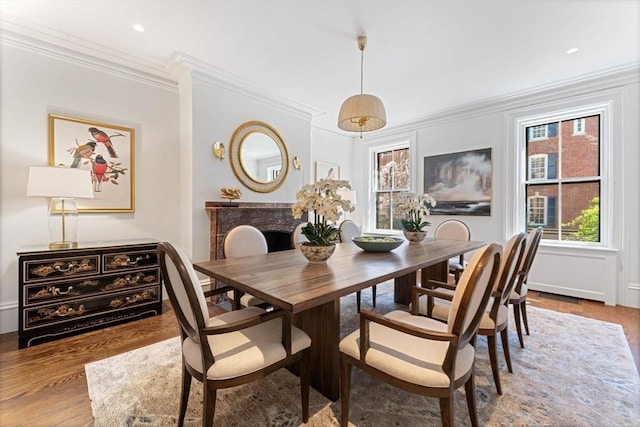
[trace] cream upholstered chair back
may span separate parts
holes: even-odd
[[[199,339],[198,330],[208,326],[209,315],[203,290],[192,264],[183,250],[165,242],[158,245],[159,261],[162,271],[165,286],[182,330],[187,336],[198,343]]]
[[[339,227],[340,239],[341,242],[346,242],[351,241],[352,237],[357,237],[361,235],[360,227],[352,220],[348,219],[342,222]]]
[[[494,291],[499,292],[499,305],[506,305],[508,299],[515,285],[519,269],[522,262],[526,241],[526,233],[522,232],[514,235],[507,241],[501,261],[498,277],[493,287]]]
[[[209,318],[205,297],[227,290],[226,286],[203,292],[192,265],[184,252],[167,242],[158,244],[157,252],[161,270],[167,291],[181,330],[182,372],[182,383],[177,426],[183,426],[193,377],[203,383],[203,391],[200,399],[203,404],[202,426],[212,426],[214,422],[217,390],[236,386],[257,380],[285,366],[296,364],[300,370],[300,377],[302,416],[304,422],[308,421],[309,371],[309,351],[312,341],[303,331],[291,325],[290,315],[283,311],[269,313],[255,306],[223,313]]]
[[[302,228],[308,223],[301,223],[296,226],[292,235],[292,237],[293,245],[296,246],[300,243],[307,242],[309,241],[307,237],[302,234]]]
[[[518,270],[521,272],[520,278],[517,284],[517,288],[523,283],[525,282],[529,273],[538,249],[543,230],[541,226],[531,230],[530,230],[527,236],[526,247]],[[515,290],[519,292],[519,289]]]
[[[261,231],[254,227],[249,225],[241,225],[235,227],[227,232],[224,239],[223,246],[223,251],[225,258],[232,258],[264,254],[268,252],[267,240]]]
[[[492,287],[498,273],[502,246],[493,243],[478,250],[474,255],[462,275],[454,293],[447,321],[447,331],[459,335],[462,344],[469,342],[477,331],[481,317],[486,309]]]
[[[437,226],[435,233],[435,238],[449,239],[456,240],[470,240],[470,230],[464,222],[457,220],[446,220]]]

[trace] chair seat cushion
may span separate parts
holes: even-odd
[[[264,304],[266,302],[252,295],[244,293],[240,299],[240,303],[241,307],[247,307],[256,306]],[[227,291],[227,298],[232,301],[234,297],[233,291]]]
[[[518,300],[526,296],[528,289],[526,284],[523,284],[519,293],[514,289],[511,294],[509,300]]]
[[[280,317],[243,330],[219,335],[208,336],[208,342],[216,362],[208,369],[207,378],[215,380],[219,380],[242,376],[260,370],[286,358],[286,352],[281,340],[282,325]],[[254,317],[265,311],[254,306],[248,308],[224,313],[209,320],[210,326],[218,326]],[[186,363],[199,372],[203,370],[199,344],[188,338],[183,343],[183,353]],[[309,347],[311,343],[310,338],[301,330],[293,326],[291,331],[292,353],[294,354]]]
[[[479,329],[484,330],[496,330],[496,324],[493,319],[489,315],[489,311],[486,311],[482,316],[480,324]],[[497,324],[502,325],[506,323],[508,318],[508,310],[505,305],[501,305],[498,309],[497,318]],[[493,303],[491,300],[487,310],[490,310]]]
[[[368,365],[404,381],[422,386],[442,388],[449,387],[450,382],[442,367],[449,344],[448,342],[431,340],[415,337],[372,322],[370,322],[370,347],[366,356],[366,361]],[[440,332],[447,332],[447,325],[436,320],[419,316],[414,316],[407,312],[401,311],[392,311],[384,316],[413,326]],[[475,353],[474,348],[468,344],[458,352],[455,370],[455,379],[460,378],[472,370]],[[355,330],[340,342],[340,351],[356,359],[360,358],[359,344],[360,338],[359,331]]]
[[[458,257],[453,257],[455,258],[450,258],[448,261],[450,271],[451,270],[464,270],[467,265],[466,261],[461,264],[460,262],[460,258]]]

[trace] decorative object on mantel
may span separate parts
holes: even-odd
[[[229,202],[228,206],[238,206],[237,204],[235,205],[231,205],[231,201],[238,199],[241,197],[241,190],[238,188],[221,188],[221,196],[219,196],[223,199],[229,200]]]
[[[299,170],[301,169],[301,164],[300,160],[298,156],[294,156],[292,160],[292,165],[294,169]]]
[[[78,212],[74,198],[94,198],[90,171],[86,169],[59,167],[44,167],[30,166],[27,188],[27,197],[49,197],[49,217],[50,249],[75,248],[78,244]]]
[[[436,200],[428,194],[418,194],[410,192],[399,193],[396,200],[395,210],[398,215],[403,215],[406,217],[401,219],[404,234],[409,242],[421,242],[426,237],[427,233],[423,228],[431,223],[422,219],[430,214],[429,206],[436,207]]]
[[[296,194],[297,201],[292,208],[293,217],[299,220],[305,212],[313,212],[313,221],[306,224],[302,229],[302,233],[309,241],[300,244],[302,253],[311,262],[324,262],[332,255],[335,248],[335,241],[339,230],[335,225],[343,212],[353,212],[353,207],[350,201],[342,198],[339,191],[343,189],[349,190],[352,188],[347,180],[336,180],[328,179],[305,185]]]
[[[361,52],[361,72],[360,79],[361,81],[360,94],[354,95],[346,99],[341,106],[338,119],[338,127],[346,131],[359,132],[362,139],[362,133],[379,129],[386,125],[386,115],[385,108],[380,98],[370,94],[363,94],[363,53],[368,39],[364,36],[358,36],[358,46]]]
[[[224,144],[218,141],[217,140],[214,144],[213,149],[213,154],[222,161],[224,158],[224,152],[225,148]]]

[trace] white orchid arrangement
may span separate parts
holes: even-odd
[[[430,207],[436,207],[436,200],[428,194],[418,194],[410,192],[403,192],[396,197],[395,210],[397,214],[406,216],[401,221],[403,227],[406,231],[415,232],[421,232],[425,226],[429,226],[431,223],[422,219],[430,215]]]
[[[338,221],[343,212],[352,212],[354,209],[350,200],[343,199],[338,190],[346,189],[350,191],[351,187],[348,181],[344,180],[339,180],[327,179],[325,180],[320,180],[312,184],[304,185],[296,194],[296,202],[292,208],[293,218],[300,219],[305,212],[313,212],[313,222],[308,222],[301,230],[303,235],[309,240],[309,244],[316,246],[329,245],[339,231],[334,224]]]

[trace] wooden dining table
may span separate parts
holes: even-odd
[[[390,252],[365,252],[352,242],[338,243],[333,255],[326,263],[310,263],[298,249],[287,250],[260,255],[195,263],[194,268],[199,272],[259,298],[278,308],[292,312],[292,322],[307,333],[312,340],[311,369],[311,386],[333,401],[339,398],[340,297],[345,296],[391,279],[394,279],[394,302],[409,305],[411,294],[411,287],[416,285],[418,270],[423,284],[429,279],[446,280],[448,273],[448,259],[484,246],[484,242],[435,239],[429,238],[420,243],[405,243]]]

